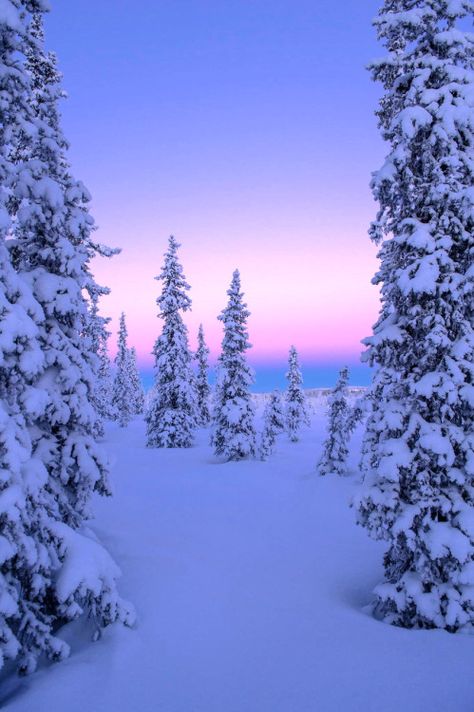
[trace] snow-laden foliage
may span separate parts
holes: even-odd
[[[35,401],[34,381],[44,372],[45,359],[41,349],[39,337],[43,314],[29,287],[14,271],[5,241],[11,229],[10,206],[11,196],[18,179],[17,169],[12,160],[12,149],[25,125],[34,126],[28,99],[30,88],[21,61],[26,20],[22,6],[9,5],[9,12],[0,16],[0,91],[2,98],[2,120],[0,126],[0,652],[0,668],[8,660],[18,660],[19,669],[25,672],[34,667],[34,659],[44,650],[52,658],[60,659],[67,654],[67,646],[53,636],[52,627],[54,616],[47,611],[44,603],[52,584],[51,573],[55,563],[55,550],[43,521],[43,491],[48,475],[41,459],[33,456],[33,446],[26,420],[31,401]]]
[[[200,323],[198,334],[198,347],[195,354],[195,358],[197,363],[196,389],[198,420],[198,424],[202,426],[208,425],[211,419],[210,408],[210,387],[208,377],[209,368],[208,359],[210,351],[206,344],[204,334],[203,325]]]
[[[117,421],[121,427],[126,427],[135,413],[135,399],[130,370],[130,354],[127,342],[128,333],[124,313],[122,313],[120,318],[115,365],[116,370],[113,385],[113,394],[112,403],[116,416]]]
[[[197,413],[195,379],[191,364],[192,358],[188,343],[188,331],[181,314],[191,309],[191,301],[187,293],[190,288],[186,281],[177,253],[179,246],[175,238],[171,235],[162,271],[156,279],[162,282],[162,293],[157,299],[159,316],[163,321],[163,329],[154,346],[155,366],[155,379],[152,398],[149,403],[146,414],[147,434],[147,446],[152,447],[188,447],[192,445],[197,421]]]
[[[296,348],[291,345],[289,353],[288,370],[286,377],[288,384],[285,394],[286,406],[286,428],[292,442],[297,442],[299,438],[299,433],[303,425],[309,426],[310,423],[309,410],[303,388],[302,389],[303,380]]]
[[[98,363],[94,397],[96,409],[103,420],[117,420],[118,415],[113,403],[113,386],[114,382],[108,350],[108,340],[111,334],[106,327],[110,320],[108,317],[103,319],[102,323],[104,328],[100,329],[98,348],[97,353]]]
[[[251,346],[248,340],[247,319],[250,314],[244,302],[239,271],[235,269],[230,287],[227,293],[229,298],[227,305],[218,318],[223,323],[224,333],[217,371],[217,381],[215,391],[211,441],[216,455],[222,456],[227,460],[239,460],[255,455],[256,447],[256,434],[254,424],[254,407],[251,396],[250,387],[253,382],[253,373],[246,359],[246,352]]]
[[[280,392],[276,390],[271,393],[271,395],[265,407],[263,415],[263,427],[260,439],[259,453],[262,460],[266,460],[272,453],[274,449],[277,437],[281,433],[286,430],[286,417],[284,405]]]
[[[362,423],[367,416],[368,405],[366,397],[362,397],[357,399],[353,406],[349,410],[347,421],[347,431],[349,435],[352,435],[358,425]]]
[[[92,290],[89,296],[88,318],[84,330],[84,336],[90,340],[90,349],[94,357],[94,372],[95,376],[92,400],[96,411],[97,417],[93,432],[98,439],[104,436],[104,419],[115,419],[116,415],[112,401],[113,392],[112,388],[113,384],[109,358],[107,350],[107,343],[110,333],[107,328],[111,318],[101,316],[99,312],[99,300],[100,296],[111,293],[109,289],[100,287]]]
[[[464,28],[474,15],[474,3],[463,0],[386,0],[375,22],[379,37],[389,53],[371,67],[373,75],[385,88],[378,114],[383,137],[391,146],[383,167],[373,176],[372,189],[381,207],[371,230],[372,239],[380,244],[380,269],[373,282],[381,287],[382,307],[372,336],[366,340],[368,361],[376,367],[370,398],[371,409],[366,430],[363,465],[365,486],[357,501],[359,521],[373,537],[386,540],[389,547],[384,560],[386,580],[376,590],[375,613],[389,622],[408,627],[458,629],[472,626],[474,619],[474,393],[473,381],[474,131],[474,36]]]
[[[349,378],[349,371],[345,366],[340,372],[336,385],[328,400],[328,430],[326,439],[323,446],[323,453],[317,467],[319,474],[324,475],[331,473],[342,475],[346,473],[346,465],[348,453],[349,432],[348,425],[348,420],[350,416],[350,410],[347,399],[347,389]]]
[[[40,13],[45,9],[42,2],[17,0],[8,3],[8,12],[0,14],[0,91],[2,98],[2,118],[0,129],[0,329],[1,352],[0,369],[0,652],[0,662],[15,657],[22,673],[33,670],[40,655],[45,652],[51,659],[62,659],[69,647],[55,635],[60,624],[78,616],[82,606],[101,626],[118,619],[131,623],[132,611],[119,599],[115,585],[117,571],[107,576],[107,592],[90,582],[90,565],[84,556],[75,573],[81,580],[81,590],[72,591],[65,605],[56,587],[65,567],[65,532],[84,542],[83,526],[92,492],[108,493],[106,461],[93,439],[96,414],[93,404],[94,360],[89,338],[84,338],[88,315],[84,292],[93,286],[88,263],[97,250],[89,237],[93,224],[87,210],[87,196],[82,186],[71,178],[65,152],[67,145],[60,130],[57,100],[63,95],[52,56],[44,53]]]
[[[134,347],[133,347],[128,350],[129,371],[132,393],[133,412],[136,416],[142,414],[144,410],[145,397],[138,368],[136,351]]]
[[[88,513],[88,504],[92,491],[108,492],[106,460],[92,437],[97,415],[92,403],[95,377],[93,368],[94,356],[83,334],[88,315],[84,292],[93,282],[89,265],[91,259],[98,252],[91,240],[93,221],[88,211],[89,195],[82,184],[71,177],[66,155],[67,144],[60,128],[57,101],[64,96],[52,57],[44,52],[40,14],[34,17],[28,37],[26,71],[31,78],[30,110],[34,118],[35,131],[31,133],[24,127],[19,136],[20,156],[17,164],[18,178],[11,203],[15,210],[13,251],[18,272],[29,285],[44,314],[40,332],[41,347],[45,357],[45,370],[36,386],[41,393],[42,401],[35,414],[35,449],[41,452],[49,472],[49,486],[58,517],[76,527]]]

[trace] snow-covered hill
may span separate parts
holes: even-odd
[[[319,410],[327,407],[327,400],[332,391],[330,388],[315,388],[313,389],[304,389],[305,396],[314,410]],[[367,391],[367,387],[351,386],[347,388],[347,401],[352,404],[358,399],[363,397]],[[271,393],[253,393],[252,397],[254,401],[258,406],[265,403],[269,400]]]
[[[112,424],[107,431],[107,444],[114,460],[115,498],[96,502],[96,529],[123,568],[122,593],[135,603],[138,613],[137,629],[110,628],[98,642],[91,644],[88,631],[73,625],[65,632],[74,652],[67,662],[47,667],[25,680],[12,677],[2,680],[2,700],[8,712],[307,712],[471,712],[474,705],[474,637],[427,631],[407,631],[377,622],[364,611],[374,585],[381,579],[382,546],[369,540],[364,530],[357,528],[349,504],[358,476],[321,478],[315,475],[315,463],[320,453],[324,422],[318,407],[311,430],[306,431],[300,443],[292,445],[282,438],[277,453],[266,462],[217,463],[208,444],[208,433],[201,430],[196,447],[185,450],[145,449],[144,423],[138,418],[124,431]],[[350,465],[354,473],[360,435],[355,433]]]

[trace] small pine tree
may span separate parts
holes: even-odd
[[[197,399],[198,425],[203,426],[207,426],[211,420],[210,409],[210,387],[208,379],[208,373],[209,367],[208,362],[208,358],[210,351],[205,342],[203,326],[201,323],[198,333],[198,347],[195,356],[197,363],[196,391]]]
[[[100,316],[98,303],[101,295],[110,293],[110,289],[97,287],[92,289],[89,298],[89,305],[87,317],[84,328],[84,336],[90,341],[90,349],[94,357],[93,366],[95,377],[92,399],[97,415],[96,421],[94,425],[94,433],[97,438],[104,437],[104,419],[108,418],[111,411],[112,384],[107,349],[107,341],[110,333],[107,329],[110,318]],[[106,360],[104,364],[104,355]]]
[[[299,432],[303,424],[310,426],[309,410],[306,399],[302,386],[303,381],[296,348],[291,345],[289,353],[289,367],[286,376],[288,383],[286,394],[286,421],[288,434],[292,442],[297,442],[299,438]]]
[[[328,435],[324,444],[323,453],[318,465],[319,474],[324,475],[331,473],[336,473],[340,475],[345,474],[346,470],[346,464],[348,453],[348,442],[349,438],[348,425],[348,419],[350,411],[347,400],[347,389],[349,377],[349,373],[348,368],[344,367],[340,372],[339,378],[333,391],[328,400],[329,410]]]
[[[255,455],[256,447],[256,436],[254,424],[254,409],[250,389],[253,379],[252,371],[246,360],[246,352],[251,346],[248,341],[247,320],[250,314],[243,300],[239,271],[235,269],[230,287],[227,293],[229,297],[228,305],[218,317],[224,326],[224,335],[222,343],[222,352],[219,358],[211,440],[216,455],[225,457],[227,461],[243,459]]]
[[[191,310],[191,301],[187,293],[190,288],[186,281],[177,254],[180,245],[171,235],[162,272],[156,279],[162,282],[162,293],[158,298],[159,316],[163,321],[163,329],[154,346],[155,366],[155,383],[145,417],[147,426],[147,447],[190,447],[193,443],[197,417],[196,395],[194,374],[191,365],[191,355],[188,344],[188,331],[180,313]]]
[[[106,331],[105,335],[99,346],[98,356],[99,362],[97,373],[97,384],[95,393],[96,401],[96,407],[103,420],[118,420],[118,414],[113,403],[113,397],[114,381],[108,351],[107,344],[110,332]]]
[[[286,429],[286,422],[285,411],[281,395],[279,391],[275,390],[271,395],[265,407],[263,417],[263,428],[260,441],[260,456],[262,460],[266,460],[271,453],[273,452],[277,436]]]
[[[133,346],[128,352],[130,381],[132,394],[133,412],[136,416],[142,414],[144,410],[145,397],[139,374],[137,363],[136,349]]]
[[[116,370],[113,387],[113,394],[112,403],[115,410],[118,423],[122,427],[127,427],[135,412],[134,393],[132,385],[130,370],[130,361],[129,350],[127,344],[128,333],[125,320],[125,313],[121,313],[118,337],[118,347],[115,359]]]

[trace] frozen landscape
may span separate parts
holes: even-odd
[[[83,622],[72,624],[66,636],[72,647],[71,657],[59,665],[49,665],[28,678],[10,678],[2,684],[2,700],[9,712],[29,712],[43,710],[139,712],[356,712],[422,712],[472,712],[474,637],[435,631],[411,631],[383,624],[362,610],[372,599],[372,587],[382,579],[382,546],[370,540],[362,528],[356,526],[349,502],[358,485],[356,470],[361,430],[356,431],[351,445],[350,477],[318,477],[315,471],[326,424],[324,398],[317,398],[311,428],[303,430],[301,442],[293,444],[280,435],[276,452],[267,460],[218,464],[208,443],[208,431],[199,430],[196,447],[188,449],[151,449],[144,446],[144,422],[138,417],[124,430],[110,423],[105,442],[112,456],[113,498],[95,502],[97,521],[94,527],[122,569],[121,592],[137,606],[137,628],[110,627],[95,644]]]
[[[0,707],[12,712],[471,712],[474,708],[474,59],[473,0],[392,0],[201,2],[79,0],[50,9],[48,0],[0,0]],[[76,165],[94,194],[76,176]]]

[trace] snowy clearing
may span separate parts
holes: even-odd
[[[304,431],[301,443],[291,444],[281,436],[276,453],[266,462],[217,463],[208,444],[208,431],[200,430],[196,447],[184,450],[146,449],[144,421],[137,419],[124,431],[115,424],[108,426],[106,440],[113,459],[114,498],[96,502],[97,521],[94,528],[122,568],[121,593],[136,605],[139,625],[131,631],[118,626],[106,630],[99,642],[93,644],[83,622],[67,626],[67,639],[74,647],[70,659],[59,665],[50,665],[28,678],[3,677],[1,701],[10,712],[55,711],[225,712],[416,711],[471,712],[474,706],[474,637],[436,631],[406,631],[377,622],[362,610],[371,598],[371,588],[382,579],[382,546],[369,540],[365,531],[354,525],[354,513],[348,506],[358,478],[316,477],[315,468],[324,434],[323,399],[317,402],[312,429]],[[355,434],[350,465],[355,473],[360,436]]]

